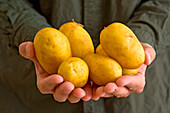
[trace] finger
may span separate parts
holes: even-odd
[[[20,43],[19,50],[20,54],[24,57],[33,61],[35,65],[37,75],[42,75],[43,73],[47,73],[45,71],[41,66],[36,58],[34,48],[34,46],[32,42],[25,42],[21,44]]]
[[[103,97],[106,93],[104,91],[104,86],[101,86],[97,88],[96,91],[96,95],[98,98]]]
[[[96,95],[97,85],[93,84],[92,89],[92,99],[94,100],[98,100],[100,98]]]
[[[84,90],[86,94],[82,99],[85,101],[89,101],[92,97],[92,88],[90,82],[88,82],[86,86],[85,84]]]
[[[138,76],[133,76],[131,77],[127,75],[124,76],[117,81],[117,85],[120,86],[125,86],[129,88],[129,90],[134,91],[132,92],[138,93],[142,92],[145,84],[145,80],[144,77]]]
[[[60,75],[54,74],[52,75],[51,75],[45,78],[38,80],[37,78],[37,86],[41,93],[44,94],[50,94],[51,93],[52,94],[54,90],[57,86],[63,82],[63,79]]]
[[[70,94],[73,90],[74,89],[74,85],[72,83],[68,82],[65,82],[63,83],[56,88],[53,94],[54,99],[59,102],[65,102]]]
[[[140,66],[137,76],[144,76],[145,78],[145,72],[147,67],[148,66],[144,64]]]
[[[35,57],[34,63],[36,71],[37,79],[42,78],[48,77],[49,75],[48,74],[40,64],[36,58]]]
[[[125,75],[119,78],[116,82],[116,84],[120,87],[125,87],[130,88],[128,89],[136,93],[141,93],[143,91],[145,84],[145,77],[144,73],[145,75],[146,65],[143,64],[140,68],[138,74],[136,75]]]
[[[112,93],[116,90],[117,86],[114,82],[113,82],[106,84],[106,86],[104,88],[104,92],[107,93]]]
[[[143,49],[144,47],[145,55],[145,60],[144,64],[149,65],[150,65],[151,62],[155,59],[156,55],[156,53],[152,46],[150,46],[150,45],[146,43],[142,43]]]
[[[118,98],[130,96],[128,95],[132,92],[130,91],[125,87],[119,87],[113,92],[113,96],[114,95]]]
[[[80,88],[77,88],[74,90],[73,91],[68,98],[68,99],[71,103],[75,103],[79,102],[81,98],[85,96],[85,91],[84,90]]]
[[[133,82],[133,79],[135,83],[135,79],[142,77],[145,78],[145,74],[146,68],[147,67],[144,63],[139,69],[138,73],[135,75],[126,75],[122,76],[116,80],[116,84],[120,87],[123,87],[132,82]]]
[[[34,47],[32,42],[25,42],[19,45],[19,53],[24,57],[33,61],[34,61],[35,57]]]

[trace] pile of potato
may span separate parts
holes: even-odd
[[[37,59],[44,69],[48,74],[55,74],[57,73],[63,77],[65,81],[68,81],[74,84],[75,87],[83,87],[87,82],[89,78],[97,85],[105,85],[110,82],[113,82],[123,75],[135,75],[138,71],[140,66],[144,63],[145,57],[144,51],[142,46],[138,40],[135,35],[128,27],[121,23],[116,22],[111,24],[103,29],[100,34],[100,43],[96,50],[96,54],[94,51],[94,48],[92,40],[88,32],[84,29],[82,25],[77,23],[73,21],[74,22],[68,22],[62,25],[58,30],[54,28],[48,27],[41,29],[36,35],[34,39],[34,46]]]

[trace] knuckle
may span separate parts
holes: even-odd
[[[47,94],[47,92],[40,88],[38,88],[40,92],[40,93],[45,94]]]
[[[38,81],[37,83],[37,87],[41,93],[44,93],[42,86]]]
[[[37,83],[37,88],[39,89],[40,93],[44,94],[48,94],[49,92],[46,91],[44,85],[43,85],[38,82]]]
[[[38,90],[42,93],[40,94],[49,94],[47,92],[40,90]]]

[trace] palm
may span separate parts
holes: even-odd
[[[101,97],[114,97],[112,96],[121,97],[126,97],[130,95],[132,93],[141,93],[143,91],[145,84],[145,72],[148,64],[149,65],[154,59],[156,54],[154,50],[150,45],[145,43],[141,43],[144,49],[145,53],[145,61],[143,65],[140,68],[137,74],[135,75],[125,75],[121,77],[115,82],[112,82],[105,85],[107,86],[102,86],[98,87],[94,85],[93,86],[93,97],[91,97],[95,100],[97,100]]]
[[[35,66],[37,78],[37,86],[41,93],[44,94],[52,94],[55,100],[61,102],[63,102],[67,100],[68,99],[71,103],[75,103],[79,101],[80,101],[81,98],[83,98],[83,100],[88,101],[91,97],[91,87],[88,87],[91,85],[87,84],[84,88],[85,89],[79,88],[74,88],[74,85],[71,83],[63,80],[62,76],[58,75],[59,74],[54,74],[50,75],[43,69],[36,58],[34,50],[34,47],[32,42],[24,42],[26,43],[22,43],[19,48],[20,54],[24,57],[33,61]]]

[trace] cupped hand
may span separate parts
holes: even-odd
[[[85,101],[87,101],[91,99],[92,95],[91,86],[88,82],[84,88],[75,88],[73,84],[67,81],[64,81],[62,76],[57,74],[55,74],[49,75],[42,67],[36,58],[34,48],[34,46],[32,42],[25,42],[21,44],[20,43],[19,50],[20,54],[27,59],[28,59],[34,62],[35,67],[36,71],[37,81],[37,86],[39,90],[42,94],[52,94],[55,100],[59,102],[64,102],[68,99],[71,103],[76,103],[80,101],[82,99]]]
[[[138,73],[135,75],[124,75],[117,79],[116,82],[112,82],[107,84],[104,86],[99,86],[99,87],[94,84],[92,87],[93,87],[93,94],[92,98],[93,100],[97,100],[101,97],[111,97],[115,96],[119,98],[122,97],[127,97],[132,93],[139,93],[143,92],[143,90],[145,86],[145,72],[148,64],[149,66],[155,58],[156,54],[155,50],[149,44],[145,43],[141,43],[144,49],[145,53],[145,60],[144,64],[140,67]]]

